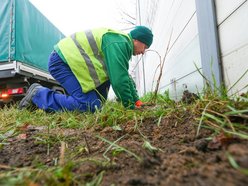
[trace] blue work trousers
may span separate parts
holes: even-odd
[[[85,112],[89,111],[94,112],[97,108],[99,109],[107,98],[108,92],[111,82],[107,81],[101,85],[95,90],[93,90],[87,93],[83,93],[80,85],[78,81],[68,65],[60,58],[58,54],[54,50],[49,58],[49,70],[50,74],[54,77],[66,91],[68,95],[62,94],[48,88],[43,87],[39,89],[32,99],[32,101],[37,107],[49,112],[52,111],[72,111],[77,110],[81,112]]]

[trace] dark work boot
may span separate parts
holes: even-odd
[[[21,109],[27,108],[31,106],[32,106],[32,100],[33,96],[37,93],[38,89],[42,88],[42,86],[40,84],[36,83],[35,83],[31,85],[27,91],[27,92],[25,96],[20,102],[18,108]]]

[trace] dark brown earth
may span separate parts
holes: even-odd
[[[0,165],[19,167],[30,167],[37,166],[38,163],[47,165],[52,168],[58,161],[62,165],[71,162],[76,162],[70,170],[74,176],[70,185],[82,185],[102,175],[102,181],[100,185],[107,186],[113,184],[119,186],[125,185],[136,186],[141,185],[154,186],[189,185],[210,186],[214,185],[223,186],[244,186],[248,185],[248,176],[233,167],[228,158],[228,154],[232,157],[240,167],[248,169],[248,141],[220,134],[209,140],[204,139],[213,136],[214,132],[203,128],[200,131],[200,135],[196,138],[196,131],[197,127],[196,123],[188,113],[182,118],[171,117],[169,118],[162,118],[161,122],[154,118],[146,119],[140,124],[133,121],[121,125],[121,130],[115,130],[111,127],[102,127],[98,126],[88,129],[61,129],[51,130],[48,135],[48,130],[43,128],[27,127],[24,130],[24,136],[19,136],[9,140],[9,145],[5,145],[0,151]],[[134,153],[138,158],[129,153],[116,149],[110,148],[107,150],[110,145],[96,136],[101,136],[101,137],[112,142],[119,140],[116,144]],[[150,151],[143,147],[144,141],[149,141],[157,150]],[[48,152],[48,144],[38,139],[45,139],[58,142],[51,145]],[[65,153],[61,152],[61,141],[65,141]],[[46,178],[44,176],[44,180],[36,180],[36,185],[43,185]],[[0,173],[6,171],[6,168],[0,167]],[[65,183],[65,179],[59,179],[61,184]]]

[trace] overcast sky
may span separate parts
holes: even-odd
[[[108,27],[116,29],[122,29],[130,27],[132,25],[127,25],[123,19],[127,19],[127,15],[126,17],[122,12],[128,13],[130,15],[135,16],[135,0],[30,0],[30,2],[38,8],[50,21],[66,35],[69,35],[77,31],[82,30],[99,27]],[[131,21],[133,19],[128,18]]]

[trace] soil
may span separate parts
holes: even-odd
[[[203,186],[221,185],[236,186],[248,185],[248,176],[243,173],[239,170],[233,168],[228,158],[228,154],[232,156],[239,166],[248,170],[248,141],[220,134],[210,140],[205,138],[212,136],[213,131],[206,129],[200,129],[200,135],[196,136],[197,124],[188,113],[179,120],[175,117],[166,118],[162,118],[161,123],[155,118],[144,119],[142,126],[132,121],[120,125],[121,129],[115,129],[111,127],[105,127],[97,126],[87,129],[60,129],[52,130],[47,135],[47,129],[41,127],[39,128],[30,126],[25,129],[25,133],[9,140],[9,145],[4,145],[0,150],[0,165],[19,167],[31,167],[39,163],[53,167],[59,161],[65,164],[69,161],[77,162],[71,170],[76,175],[75,180],[71,185],[83,185],[102,174],[102,180],[100,185],[107,186],[112,184],[119,186],[125,185],[136,186],[142,185],[143,186],[177,186],[186,185],[192,186],[196,185]],[[120,146],[135,154],[135,156],[118,148],[108,148],[111,145],[98,137],[99,136]],[[40,140],[45,138],[44,134],[52,140],[58,142],[52,144],[49,149],[47,144]],[[145,141],[149,141],[155,150],[148,150],[143,145]],[[59,141],[65,141],[65,153],[61,152],[62,143]],[[43,185],[43,180],[36,180],[36,185]],[[66,180],[60,179],[61,185]],[[0,173],[6,170],[2,168]],[[65,155],[64,159],[61,154]]]

